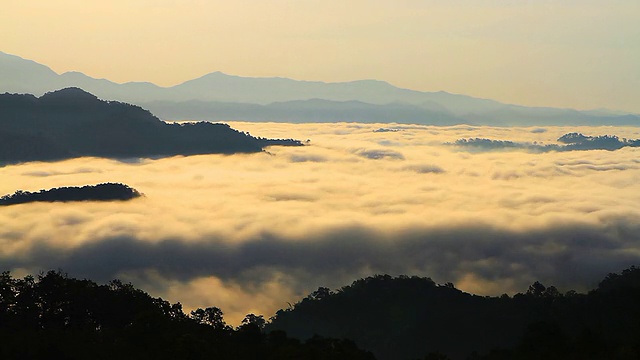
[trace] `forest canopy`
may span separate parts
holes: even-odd
[[[228,124],[203,122],[191,123],[165,123],[141,107],[115,101],[104,101],[79,88],[68,88],[44,94],[38,98],[29,94],[0,94],[0,165],[31,161],[49,161],[88,156],[112,158],[153,157],[162,157],[180,155],[250,153],[262,151],[265,146],[275,145],[302,146],[302,142],[291,139],[268,139],[256,137],[231,128]]]
[[[378,275],[358,280],[335,291],[323,287],[266,321],[262,315],[248,314],[236,328],[225,323],[223,311],[217,307],[198,308],[186,314],[180,304],[153,297],[130,284],[115,279],[102,286],[90,280],[72,278],[59,270],[16,279],[7,270],[0,275],[0,358],[155,359],[349,359],[359,360],[474,359],[637,359],[640,354],[640,268],[633,267],[607,275],[597,288],[586,294],[569,291],[563,293],[554,287],[535,282],[523,293],[493,297],[478,296],[459,291],[452,283],[438,284],[424,277]]]
[[[124,184],[116,183],[102,183],[95,185],[87,185],[80,187],[64,187],[54,188],[47,190],[43,189],[37,192],[33,192],[18,190],[14,193],[5,195],[0,198],[0,206],[12,205],[33,202],[58,202],[81,201],[121,201],[133,199],[143,195],[135,189]]]
[[[155,298],[127,283],[115,279],[103,286],[86,279],[82,280],[69,277],[60,271],[50,271],[34,277],[14,278],[10,272],[1,272],[0,280],[0,359],[151,359],[155,360],[174,359],[303,359],[374,360],[372,353],[358,349],[352,341],[326,338],[317,336],[304,342],[289,338],[282,330],[266,334],[262,329],[264,322],[261,316],[249,314],[237,329],[225,324],[222,311],[215,307],[194,310],[188,315],[184,313],[180,303],[171,303],[161,298]]]

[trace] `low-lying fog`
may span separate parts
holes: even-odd
[[[31,163],[0,167],[0,194],[106,182],[121,182],[141,191],[145,197],[127,202],[97,203],[31,203],[0,208],[0,267],[22,275],[59,268],[75,277],[86,277],[102,283],[117,277],[172,302],[180,301],[187,311],[195,307],[218,306],[225,312],[225,320],[236,325],[250,311],[270,316],[321,286],[336,288],[365,276],[382,273],[430,276],[438,283],[451,282],[467,292],[490,295],[523,291],[536,279],[563,290],[589,290],[608,272],[619,271],[640,261],[640,148],[625,148],[615,151],[602,150],[530,153],[521,149],[481,152],[443,144],[462,138],[484,138],[550,145],[564,133],[577,132],[592,136],[608,134],[630,139],[640,138],[640,128],[535,128],[439,127],[404,125],[234,123],[230,126],[257,136],[311,140],[306,147],[271,147],[264,153],[226,156],[212,155],[121,161],[87,158],[51,163]],[[374,132],[380,128],[398,130]]]

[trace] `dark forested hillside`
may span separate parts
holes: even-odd
[[[0,197],[0,206],[5,205],[10,205],[33,202],[57,202],[80,201],[101,201],[128,200],[142,196],[138,191],[126,185],[117,183],[103,183],[95,185],[88,185],[80,187],[64,187],[56,188],[34,192],[19,190],[12,194],[5,195]]]
[[[235,329],[225,323],[222,310],[216,307],[199,308],[186,315],[179,303],[173,304],[116,280],[104,285],[69,277],[57,270],[34,277],[15,278],[8,272],[0,273],[0,359],[114,359],[369,359],[472,359],[639,359],[640,352],[640,268],[631,267],[618,274],[609,274],[596,289],[584,294],[569,291],[562,295],[555,287],[536,282],[525,292],[514,296],[486,297],[463,293],[450,283],[438,285],[428,278],[380,275],[359,280],[334,292],[322,287],[288,309],[278,311],[268,324],[261,315],[248,314],[240,326]]]
[[[524,150],[533,152],[562,151],[606,150],[613,151],[621,149],[625,147],[640,147],[640,139],[621,139],[615,135],[587,136],[576,132],[565,134],[557,139],[558,142],[565,145],[555,144],[548,144],[544,145],[535,143],[529,143],[517,142],[506,140],[496,140],[484,138],[479,138],[459,139],[452,143],[446,143],[446,145],[452,145],[476,151],[509,150]]]
[[[28,276],[22,279],[15,278],[7,271],[0,275],[0,359],[125,359],[148,360],[177,359],[223,359],[227,360],[264,359],[373,360],[373,355],[356,347],[352,341],[326,338],[317,336],[303,343],[277,331],[267,335],[261,329],[264,323],[261,316],[248,314],[242,325],[235,329],[225,324],[221,309],[213,307],[193,311],[190,316],[184,313],[179,303],[172,304],[160,298],[154,298],[129,284],[115,280],[106,285],[99,285],[89,280],[77,280],[54,270],[36,277]]]
[[[245,133],[232,129],[228,125],[207,123],[169,124],[159,120],[149,112],[137,106],[111,101],[103,101],[91,94],[77,88],[68,88],[46,94],[38,98],[32,95],[6,94],[0,96],[0,164],[39,160],[53,160],[84,156],[119,158],[138,157],[155,157],[215,153],[259,152],[267,145],[302,145],[298,140],[272,140],[253,137]]]
[[[554,286],[546,287],[536,281],[526,292],[513,296],[485,297],[468,294],[456,289],[452,284],[436,285],[430,278],[377,276],[360,280],[335,292],[325,288],[320,288],[290,309],[279,311],[266,329],[285,331],[291,336],[303,339],[316,335],[352,338],[357,345],[374,353],[378,359],[420,359],[429,354],[434,358],[466,359],[475,352],[474,359],[640,359],[640,291],[640,269],[632,267],[621,274],[611,274],[594,290],[587,294],[579,294],[573,291],[562,294]]]

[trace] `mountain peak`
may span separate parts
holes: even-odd
[[[89,76],[79,71],[68,71],[63,73],[62,72],[61,76],[70,77],[82,78],[86,78]]]
[[[216,71],[204,75],[199,78],[220,78],[233,77],[237,77],[239,76],[230,75],[221,71]]]
[[[61,100],[76,101],[99,100],[96,96],[80,88],[76,87],[70,87],[46,93],[39,98],[42,100]]]

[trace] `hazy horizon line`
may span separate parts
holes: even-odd
[[[215,70],[208,72],[196,77],[180,81],[171,85],[160,85],[153,81],[135,80],[120,82],[104,77],[95,77],[79,70],[57,71],[48,65],[22,56],[5,52],[0,49],[0,53],[10,56],[16,57],[25,61],[29,61],[47,68],[59,76],[76,73],[81,74],[94,80],[104,80],[118,85],[135,84],[150,84],[163,89],[169,89],[186,83],[190,81],[197,80],[210,75],[219,74],[229,77],[248,79],[278,79],[306,83],[333,84],[345,84],[370,81],[383,83],[398,89],[411,91],[425,94],[432,93],[442,93],[468,97],[476,99],[492,101],[504,105],[518,106],[522,107],[544,109],[558,109],[584,111],[606,111],[618,113],[626,115],[640,115],[640,112],[631,111],[615,108],[604,107],[584,108],[565,106],[560,107],[549,105],[526,105],[519,103],[515,103],[507,102],[488,97],[472,95],[465,93],[452,92],[445,90],[430,91],[420,90],[398,86],[386,80],[371,78],[365,78],[341,81],[328,81],[308,79],[301,79],[292,77],[275,75],[276,76],[247,76],[229,73],[222,70]]]

